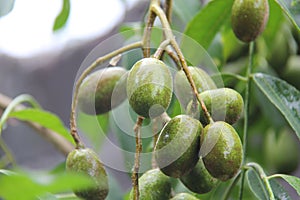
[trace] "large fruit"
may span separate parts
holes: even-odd
[[[76,149],[69,153],[67,157],[66,164],[66,170],[86,175],[91,177],[91,178],[95,183],[95,187],[90,188],[83,190],[77,190],[73,192],[79,197],[90,200],[104,200],[108,193],[108,181],[106,172],[101,162],[98,158],[97,154],[91,149],[86,148],[84,149]]]
[[[206,169],[202,160],[202,158],[200,158],[197,164],[189,173],[185,175],[180,178],[181,181],[190,191],[201,194],[209,192],[214,187],[215,187],[217,183],[217,179],[213,178]]]
[[[177,194],[172,198],[169,200],[197,200],[199,199],[194,196],[190,194],[186,193],[180,193],[178,194]]]
[[[163,173],[169,176],[177,178],[189,172],[195,166],[199,159],[198,154],[200,146],[200,135],[203,129],[201,123],[197,120],[189,116],[185,115],[178,115],[170,120],[164,127],[161,132],[159,136],[154,150],[156,161],[159,167]]]
[[[139,191],[140,199],[143,200],[164,200],[169,199],[171,191],[171,182],[169,177],[165,175],[157,168],[148,171],[143,174],[139,179]],[[133,189],[130,194],[130,199],[133,199]]]
[[[235,0],[233,4],[231,16],[232,29],[235,34],[237,38],[244,42],[250,42],[256,39],[257,37],[264,29],[268,20],[269,14],[269,7],[268,0]]]
[[[186,76],[182,69],[176,73],[174,81],[174,88],[177,99],[179,99],[180,102],[185,108],[189,102],[193,99],[193,92]],[[189,70],[191,74],[196,87],[197,87],[198,92],[200,93],[204,91],[217,88],[214,82],[206,72],[200,68],[196,67],[188,67]]]
[[[235,176],[239,170],[242,162],[243,155],[243,151],[241,141],[237,133],[233,127],[225,122],[219,121],[208,125],[204,128],[203,135],[201,138],[201,143],[200,156],[202,156],[204,164],[209,173],[214,177],[220,180],[225,181]]]
[[[131,106],[134,111],[138,114],[146,118],[151,117],[156,117],[163,113],[168,107],[170,103],[172,95],[172,77],[170,72],[167,66],[161,61],[155,58],[144,58],[135,63],[129,73],[127,80],[127,95]]]
[[[124,77],[126,77],[126,72],[127,72],[124,68],[118,67],[110,67],[108,68],[102,69],[94,72],[87,77],[83,82],[80,88],[78,96],[78,103],[79,107],[84,113],[92,115],[96,114],[96,115],[105,113],[109,111],[113,108],[119,105],[122,101],[126,99],[126,94],[125,81]],[[111,98],[114,93],[114,99]]]
[[[207,108],[208,112],[210,113],[212,118],[216,121],[224,121],[230,124],[234,124],[240,117],[242,113],[244,104],[242,96],[236,91],[232,89],[228,88],[218,88],[220,89],[208,90],[201,93],[200,92],[200,96],[202,99]],[[198,110],[196,110],[200,112],[192,112],[192,100],[187,107],[187,112],[188,114],[193,113],[193,116],[199,118],[202,123],[202,124],[206,125],[209,123],[205,117],[199,104]]]

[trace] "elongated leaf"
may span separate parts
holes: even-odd
[[[24,121],[29,121],[37,123],[44,127],[54,131],[58,133],[64,137],[64,138],[73,143],[73,141],[68,131],[62,122],[57,116],[52,113],[38,109],[33,109],[29,108],[31,109],[26,109],[18,111],[13,112],[8,116]]]
[[[276,200],[292,200],[292,198],[289,194],[280,183],[275,180],[269,180],[274,196]]]
[[[247,178],[249,186],[251,190],[255,195],[258,199],[263,200],[268,200],[268,197],[267,192],[264,185],[262,181],[259,177],[253,170],[249,170],[248,172],[247,170]]]
[[[283,80],[269,75],[260,73],[253,74],[253,79],[255,83],[259,88],[267,97],[270,101],[272,103],[277,107],[287,120],[291,126],[295,131],[300,140],[300,92],[294,87]]]
[[[61,10],[59,14],[56,18],[53,26],[53,31],[56,31],[62,28],[66,23],[68,19],[70,12],[70,0],[63,0],[63,5]]]
[[[0,0],[0,17],[7,15],[13,8],[15,0]]]
[[[292,22],[298,31],[300,31],[300,1],[298,0],[274,0],[275,2],[279,4],[281,8],[286,14]]]
[[[274,174],[276,175],[271,176],[275,178],[276,177],[280,177],[282,178],[292,186],[297,192],[300,197],[300,178],[294,176],[282,174]],[[273,180],[272,178],[271,181]]]
[[[207,49],[217,33],[225,22],[230,18],[232,5],[233,4],[233,0],[215,0],[209,2],[190,22],[187,26],[185,31],[183,33],[192,38],[202,45],[205,49]],[[184,40],[183,43],[184,45]]]

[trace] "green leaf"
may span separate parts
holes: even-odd
[[[295,131],[300,140],[300,92],[294,87],[283,80],[269,75],[260,73],[253,74],[253,79],[255,83],[259,88],[267,97],[270,101],[272,103],[277,107],[287,120],[291,126]]]
[[[82,175],[71,173],[62,173],[53,175],[43,172],[17,172],[10,175],[0,175],[0,180],[1,184],[0,191],[0,196],[6,199],[16,199],[29,200],[36,199],[37,196],[41,196],[45,195],[49,193],[59,193],[63,192],[70,191],[71,188],[76,189],[80,189],[89,187],[93,186],[94,182],[88,177]]]
[[[282,174],[276,174],[269,177],[272,178],[279,177],[282,178],[292,186],[297,192],[300,197],[300,178],[294,176]],[[272,181],[274,179],[271,179],[271,180]]]
[[[258,199],[263,200],[268,200],[268,197],[267,192],[264,185],[262,181],[257,174],[257,173],[254,172],[254,170],[248,170],[247,173],[247,178],[249,186],[251,190],[255,195]]]
[[[298,0],[274,0],[281,8],[289,18],[298,31],[300,31],[300,16],[299,18],[300,12],[300,1]]]
[[[0,17],[7,15],[13,8],[15,0],[0,0]]]
[[[70,12],[70,0],[63,0],[63,4],[62,8],[60,12],[56,18],[53,26],[53,31],[56,31],[62,28],[66,23],[68,19]]]
[[[187,3],[185,1],[179,0],[174,0],[173,9],[174,15],[175,15],[185,24],[189,22],[199,10],[200,10],[201,6],[200,2],[197,0],[192,0]]]
[[[11,112],[9,116],[24,121],[29,121],[37,123],[44,127],[56,132],[72,143],[74,143],[74,142],[70,135],[68,130],[66,128],[62,122],[57,116],[52,113],[38,109],[33,109],[29,108],[31,109],[25,109],[18,111]]]
[[[209,2],[190,22],[185,29],[184,34],[192,38],[202,45],[206,49],[207,49],[222,26],[230,17],[233,0],[215,0]],[[184,41],[181,42],[184,44]]]
[[[275,180],[269,180],[270,184],[276,200],[292,200],[292,198],[279,182],[278,182]]]

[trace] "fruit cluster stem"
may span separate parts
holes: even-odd
[[[73,139],[76,144],[76,148],[80,148],[84,147],[84,145],[81,140],[78,134],[77,129],[76,116],[76,112],[78,101],[78,97],[79,89],[83,81],[97,66],[110,59],[122,53],[135,48],[139,48],[142,47],[142,42],[139,41],[125,46],[120,48],[105,55],[101,57],[100,57],[91,64],[88,68],[84,70],[78,79],[76,83],[75,88],[73,99],[71,107],[70,122],[71,135]]]
[[[150,9],[158,16],[163,26],[165,35],[167,39],[169,39],[171,44],[178,56],[179,61],[181,64],[183,70],[192,88],[194,95],[200,104],[206,118],[210,123],[213,123],[213,119],[211,118],[210,114],[207,109],[197,90],[197,89],[193,80],[182,52],[181,51],[179,46],[176,41],[167,18],[164,12],[158,4],[152,4]]]
[[[140,116],[139,116],[134,127],[135,136],[136,144],[136,149],[134,166],[132,176],[133,194],[134,200],[139,200],[139,187],[138,176],[140,164],[140,155],[142,151],[142,146],[141,135],[140,131],[144,118]]]

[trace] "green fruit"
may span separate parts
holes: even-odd
[[[213,178],[209,173],[205,167],[203,162],[201,158],[200,158],[197,164],[189,173],[185,175],[180,178],[181,181],[190,191],[201,194],[206,193],[213,189],[216,185],[217,183],[217,179]]]
[[[200,92],[200,96],[206,106],[208,111],[213,119],[213,120],[218,121],[224,121],[230,124],[234,124],[240,117],[243,111],[244,104],[242,96],[236,91],[232,89],[228,88],[218,88],[220,89],[208,90],[201,93]],[[205,125],[209,123],[205,117],[200,106],[200,104],[196,112],[192,112],[192,100],[187,107],[187,113],[192,115],[197,118]]]
[[[102,163],[98,158],[97,154],[91,149],[86,148],[84,149],[76,149],[70,152],[67,157],[66,164],[66,170],[78,173],[85,175],[90,176],[95,183],[95,187],[84,189],[86,190],[77,190],[73,192],[79,197],[90,200],[104,200],[108,193],[108,182],[107,175]]]
[[[208,125],[204,128],[203,135],[201,138],[201,143],[200,156],[202,156],[204,164],[209,173],[214,177],[222,181],[225,181],[235,176],[239,170],[242,162],[243,155],[243,151],[241,141],[237,133],[233,127],[225,122],[219,121]]]
[[[174,88],[177,99],[179,99],[180,102],[185,108],[189,102],[193,99],[193,92],[186,76],[182,69],[176,73],[174,83]],[[188,67],[194,81],[196,87],[199,93],[200,93],[204,91],[217,88],[214,82],[206,72],[200,68],[196,67]]]
[[[165,175],[157,168],[148,171],[143,174],[139,179],[139,191],[140,199],[143,200],[164,200],[169,199],[171,191],[171,182],[169,177]],[[133,190],[131,190],[130,197],[129,199],[133,199]]]
[[[264,29],[268,20],[269,14],[269,7],[268,0],[235,0],[232,7],[231,20],[232,27],[233,31],[237,38],[244,42],[250,42],[256,39],[257,37]]]
[[[156,117],[163,113],[168,107],[170,103],[172,96],[172,77],[170,72],[167,66],[161,61],[155,58],[144,58],[135,63],[129,73],[127,80],[127,95],[131,106],[134,111],[138,114],[146,118],[151,117]]]
[[[105,113],[109,111],[113,108],[117,106],[126,99],[126,95],[125,80],[127,80],[122,77],[126,77],[126,72],[127,72],[124,68],[118,67],[111,67],[103,69],[94,72],[87,77],[83,82],[80,88],[78,96],[78,106],[84,113],[92,115],[96,114],[96,115]],[[112,100],[112,95],[115,97]]]
[[[177,194],[172,198],[169,200],[199,200],[199,199],[192,195],[187,193],[181,193]]]
[[[180,177],[185,174],[192,170],[193,167],[195,166],[199,159],[198,154],[200,146],[200,135],[202,131],[202,127],[201,123],[197,120],[189,116],[185,115],[178,115],[170,120],[164,127],[159,135],[154,151],[156,161],[159,167],[163,173],[169,176],[176,178]]]

